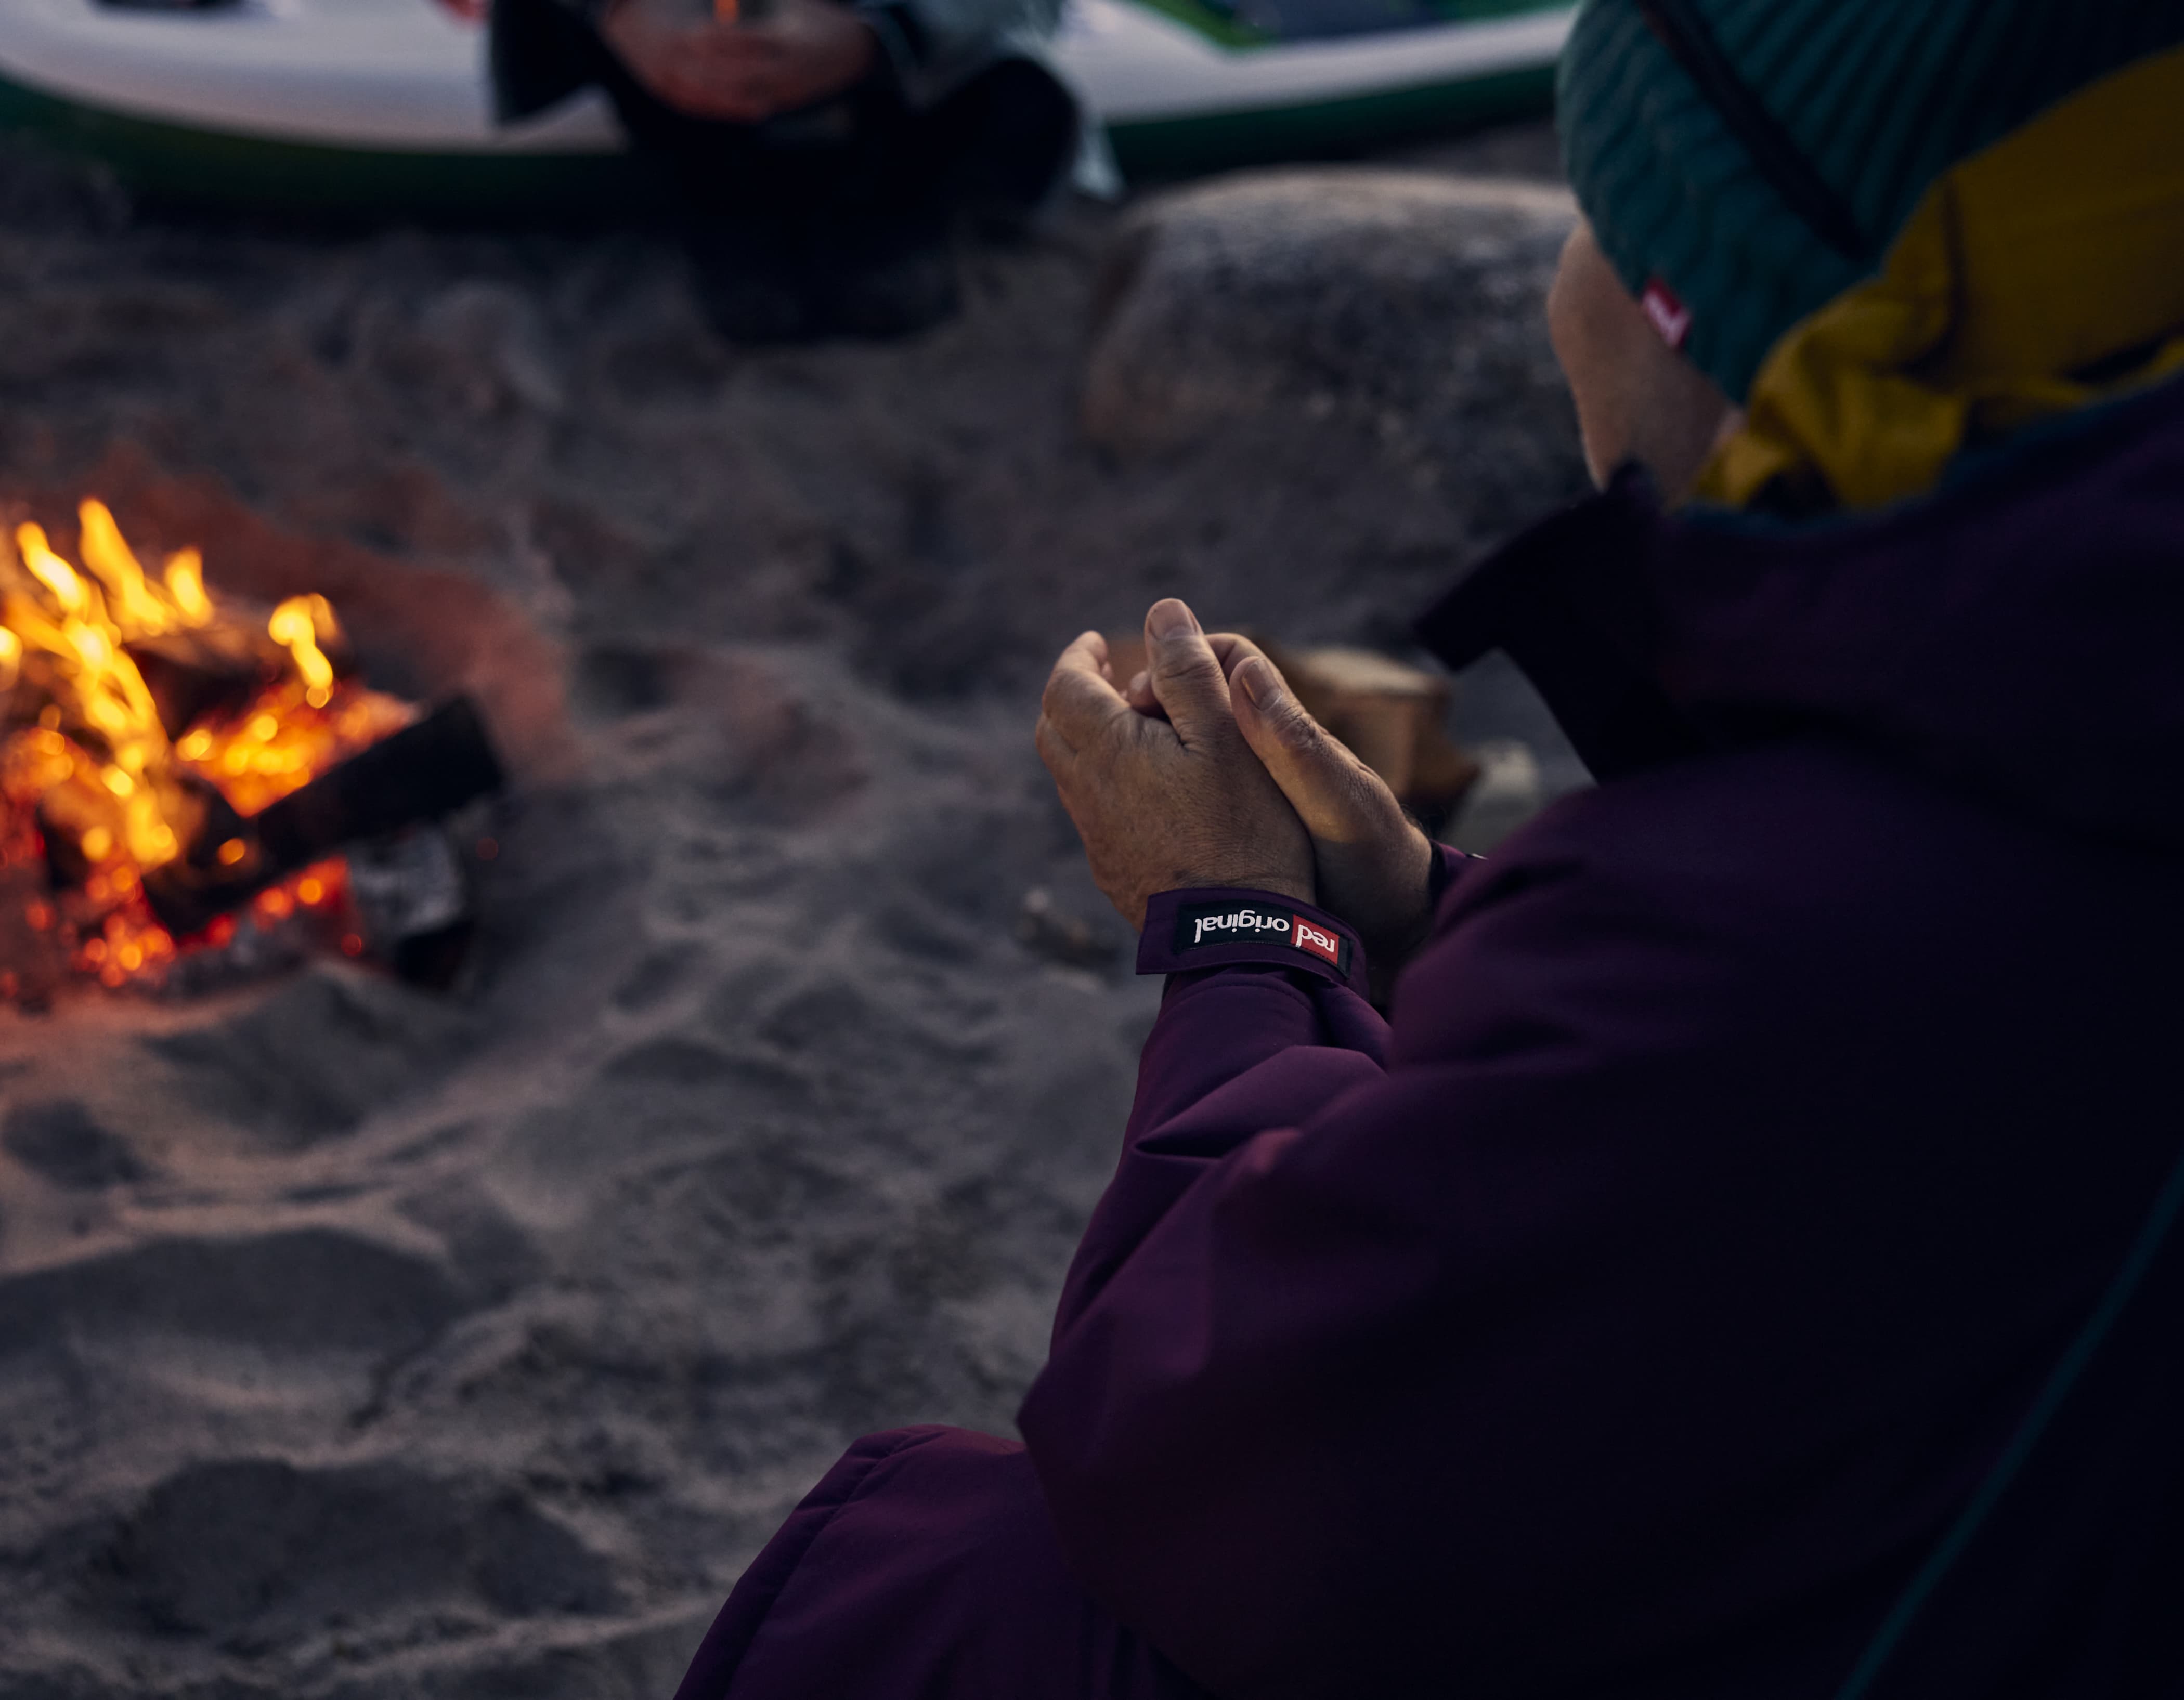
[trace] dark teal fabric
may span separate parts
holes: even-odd
[[[1696,7],[1737,74],[1883,251],[1935,179],[1953,165],[2101,76],[2184,40],[2184,0],[1696,0]],[[1778,195],[1630,0],[1584,0],[1559,69],[1558,103],[1565,162],[1580,202],[1611,263],[1635,295],[1657,277],[1691,311],[1687,354],[1740,402],[1768,352],[1786,331],[1873,269],[1833,251]]]

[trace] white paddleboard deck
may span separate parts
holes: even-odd
[[[377,152],[482,154],[614,153],[624,143],[604,99],[588,94],[522,125],[502,127],[491,116],[482,30],[433,0],[254,0],[205,11],[144,11],[105,7],[92,0],[8,0],[0,11],[0,77],[50,97],[126,117],[236,137]],[[1552,63],[1568,30],[1572,8],[1328,39],[1228,47],[1171,17],[1124,0],[1073,0],[1053,50],[1057,69],[1111,127],[1274,110],[1538,69]]]

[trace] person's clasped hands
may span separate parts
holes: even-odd
[[[686,8],[663,0],[615,0],[602,21],[600,32],[637,81],[663,103],[694,118],[753,125],[827,98],[858,83],[872,70],[880,48],[872,32],[850,8],[832,0],[772,0],[763,15],[733,19],[688,15]]]
[[[1271,662],[1245,637],[1206,634],[1187,605],[1172,597],[1153,604],[1145,624],[1147,669],[1128,681],[1114,679],[1106,642],[1098,632],[1084,632],[1063,651],[1044,691],[1036,743],[1084,842],[1095,882],[1134,928],[1142,928],[1149,899],[1161,892],[1188,888],[1252,888],[1316,903],[1356,929],[1380,983],[1422,940],[1429,925],[1433,847],[1382,781],[1312,718]]]

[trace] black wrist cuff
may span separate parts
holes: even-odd
[[[1261,964],[1306,972],[1367,995],[1368,985],[1363,947],[1350,928],[1317,908],[1275,893],[1247,889],[1211,888],[1166,892],[1150,898],[1139,942],[1137,972],[1169,974],[1235,964]]]

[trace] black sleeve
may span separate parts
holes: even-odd
[[[491,14],[489,58],[497,119],[506,124],[540,114],[598,80],[599,58],[606,51],[594,27],[606,0],[496,0]]]

